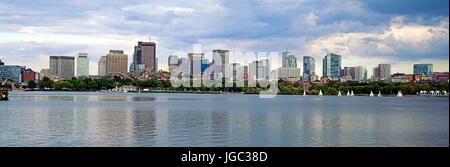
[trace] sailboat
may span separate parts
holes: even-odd
[[[397,97],[403,97],[402,93],[400,92],[402,91],[398,91]]]
[[[351,94],[351,96],[354,96],[354,93],[352,89]]]
[[[320,89],[319,96],[323,96],[323,94],[321,90]]]
[[[303,94],[303,96],[306,96],[306,89]]]
[[[372,91],[370,93],[371,98],[372,97],[374,96],[374,95]]]
[[[348,90],[346,96],[350,96],[350,92]]]
[[[378,97],[382,97],[381,92],[380,90],[378,96]]]
[[[342,96],[341,93],[341,92],[340,90],[337,96]]]

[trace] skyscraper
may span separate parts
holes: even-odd
[[[228,50],[224,50],[216,49],[218,50],[213,50],[213,57],[214,71],[215,75],[216,75],[220,73],[224,74],[221,76],[224,77],[225,77],[226,74],[224,73],[228,70],[229,60],[229,52]]]
[[[282,67],[285,68],[297,68],[297,60],[295,56],[290,52],[287,51],[282,53]]]
[[[73,77],[74,77],[75,59],[74,57],[64,56],[50,56],[50,70],[52,74],[53,75],[57,75],[62,79],[70,79]]]
[[[102,56],[99,61],[98,64],[98,75],[101,76],[105,76],[106,74],[106,56]]]
[[[111,50],[110,49],[109,54],[106,55],[106,74],[110,74],[125,73],[127,72],[128,60],[128,55],[124,54],[123,50]]]
[[[313,57],[308,56],[304,56],[303,59],[303,66],[304,72],[302,73],[310,75],[315,75],[315,61]]]
[[[168,58],[168,62],[169,72],[170,72],[177,68],[179,64],[178,61],[178,56],[174,55],[170,55]]]
[[[77,76],[80,77],[85,76],[83,77],[88,77],[89,75],[89,60],[87,56],[87,53],[79,53],[79,55],[77,59]]]
[[[177,69],[181,70],[182,73],[185,77],[190,75],[190,64],[188,59],[184,57],[181,57],[178,61],[178,65]]]
[[[335,81],[336,80],[340,77],[341,65],[341,56],[336,54],[330,53],[328,54],[327,54],[323,60],[323,77],[334,77]]]
[[[344,72],[342,76],[346,77],[349,76],[350,80],[355,80],[355,67],[344,67],[343,73]]]
[[[190,72],[192,75],[196,74],[200,74],[201,72],[201,59],[204,58],[204,53],[189,53],[188,55],[190,67]]]
[[[202,73],[206,71],[206,69],[210,66],[209,59],[205,58],[202,58],[201,61],[201,71]]]
[[[414,64],[414,74],[423,74],[428,77],[433,76],[433,64]]]
[[[261,79],[265,79],[270,76],[269,75],[268,70],[266,69],[270,68],[266,66],[270,65],[268,59],[262,59],[260,60],[251,62],[250,64],[249,62],[249,80]]]
[[[357,66],[355,67],[354,68],[354,78],[353,80],[360,82],[366,80],[367,71],[365,67],[361,66]]]
[[[391,65],[389,64],[378,64],[378,77],[380,81],[387,81],[391,76]]]
[[[139,64],[144,64],[145,66],[145,68],[150,68],[151,72],[156,72],[157,70],[156,48],[156,44],[153,42],[145,42],[139,41],[137,46],[135,46],[135,48],[133,56],[133,63],[134,70],[129,72],[134,72]]]
[[[372,80],[379,81],[386,81],[390,79],[391,75],[391,68],[390,64],[378,64],[378,66],[373,69],[373,73]]]

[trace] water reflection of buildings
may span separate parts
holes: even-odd
[[[227,146],[229,145],[228,140],[229,142],[228,136],[229,138],[229,127],[228,129],[229,121],[229,113],[225,111],[212,111],[210,117],[212,125],[211,126],[211,135],[212,142],[216,145]]]
[[[90,108],[88,116],[88,119],[90,139],[89,141],[92,146],[126,146],[132,145],[132,124],[130,124],[132,116],[131,117],[132,111],[130,108],[122,108],[118,107],[114,109],[110,108]]]
[[[136,145],[141,146],[152,146],[156,143],[155,137],[157,136],[156,129],[156,123],[157,121],[155,113],[153,110],[142,110],[138,109],[133,111],[132,112],[131,122],[132,126],[132,138]]]

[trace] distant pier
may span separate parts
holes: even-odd
[[[0,88],[0,100],[8,100],[8,93],[9,89],[7,88]]]

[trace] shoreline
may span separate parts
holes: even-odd
[[[176,93],[185,94],[231,94],[252,95],[257,95],[260,93],[253,93],[233,92],[213,92],[205,91],[207,92],[201,91],[141,91],[140,93],[146,93],[144,94],[151,93],[156,93],[154,94],[163,93],[168,93],[178,94]],[[66,90],[68,91],[60,90],[22,90],[18,91],[17,90],[9,92],[70,92],[79,93],[83,92],[90,93],[124,93],[122,94],[131,93],[139,93],[138,91],[121,92],[117,91],[116,92],[98,91],[78,91]],[[450,96],[441,96],[421,95],[405,95],[404,93],[403,97],[450,97]],[[301,94],[277,94],[275,95],[292,96],[305,96]],[[398,97],[395,95],[385,94],[381,97]],[[354,96],[366,96],[370,97],[370,95],[368,94],[355,94]],[[339,97],[352,97],[352,96],[348,96],[343,95]],[[338,96],[336,95],[322,95],[325,96]],[[318,95],[305,95],[307,96],[320,96]],[[372,97],[378,97],[376,95]]]

